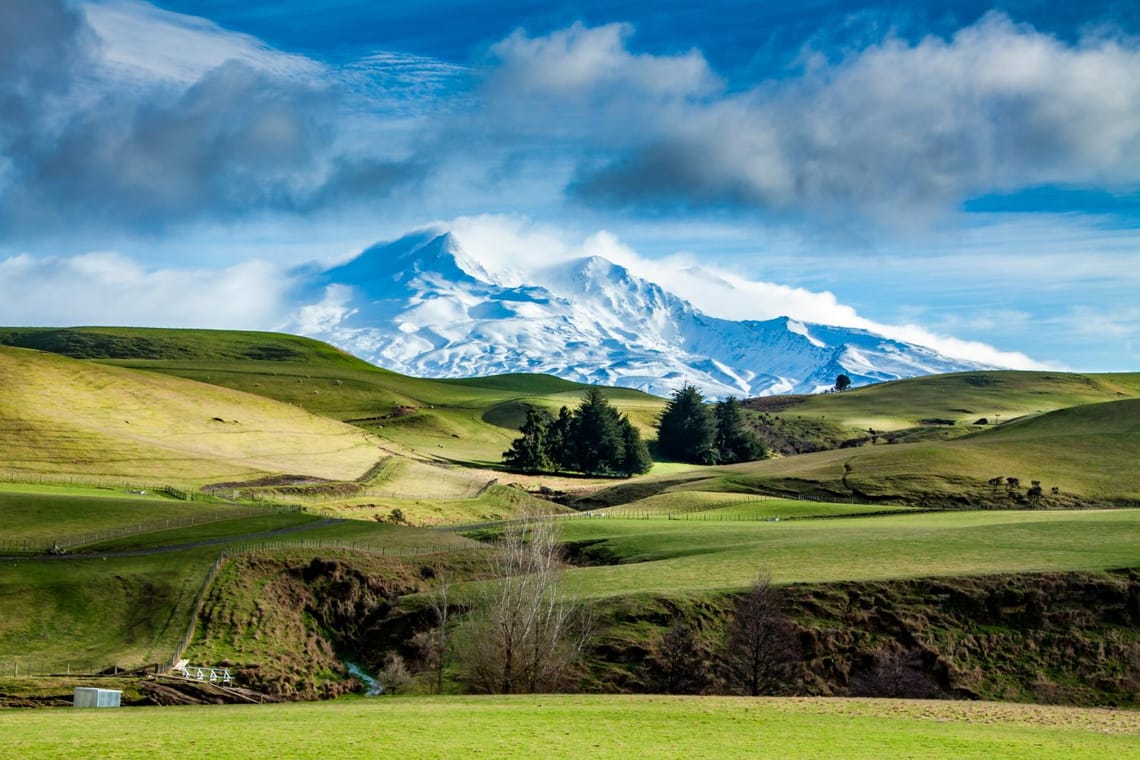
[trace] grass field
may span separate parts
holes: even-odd
[[[527,403],[556,411],[562,405],[575,406],[588,386],[548,376],[522,374],[464,380],[433,380],[414,378],[377,368],[323,343],[290,335],[257,332],[102,327],[60,329],[0,328],[0,343],[45,351],[186,378],[278,400],[321,416],[354,423],[424,456],[482,466],[497,464],[524,417]],[[647,431],[663,404],[662,400],[631,389],[606,389],[610,399]]]
[[[900,508],[891,506],[833,503],[794,499],[785,499],[724,491],[674,490],[610,507],[602,507],[583,514],[610,517],[646,518],[653,517],[671,517],[675,519],[704,520],[770,520],[812,517],[834,517],[869,514],[878,512],[895,511]]]
[[[322,757],[332,752],[345,757],[383,756],[450,759],[456,756],[582,758],[726,758],[730,757],[865,758],[1122,758],[1133,755],[1140,739],[1140,713],[984,703],[863,700],[706,698],[545,695],[520,697],[354,699],[321,704],[103,710],[0,711],[0,727],[6,751],[20,757],[66,758],[80,755],[113,758],[187,757],[244,758],[254,755],[285,758]]]
[[[776,583],[815,582],[1058,570],[1086,570],[1140,566],[1140,510],[1108,510],[1100,511],[1018,511],[954,512],[781,522],[712,522],[657,519],[577,519],[564,522],[562,540],[591,543],[622,564],[575,568],[567,574],[568,583],[580,596],[592,598],[638,593],[658,594],[699,593],[717,589],[740,589],[751,583],[759,572],[768,572]]]
[[[648,476],[631,483],[616,484],[589,496],[591,505],[615,507],[661,493],[704,492],[792,494],[906,505],[949,507],[1026,505],[1026,491],[1035,479],[1043,485],[1042,506],[1057,507],[1140,503],[1140,471],[1133,464],[1140,455],[1140,398],[1083,405],[1043,414],[953,440],[853,447],[721,467],[692,468]],[[1003,486],[995,488],[987,482],[994,477],[1017,477],[1021,485],[1012,497]]]
[[[206,574],[219,552],[215,547],[196,550],[135,557],[98,558],[83,560],[34,560],[0,564],[0,604],[5,611],[0,620],[0,659],[53,665],[61,669],[68,663],[79,672],[86,668],[103,668],[115,663],[128,667],[167,660],[189,624],[193,601]]]

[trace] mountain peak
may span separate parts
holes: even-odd
[[[419,376],[452,377],[515,372],[540,372],[582,382],[616,384],[664,395],[689,382],[713,397],[815,392],[831,387],[837,374],[845,373],[857,384],[939,372],[979,369],[982,365],[949,359],[927,348],[892,340],[865,331],[813,324],[786,317],[765,321],[734,321],[706,316],[683,299],[602,256],[580,257],[521,275],[491,270],[469,255],[450,231],[429,228],[371,247],[347,263],[312,276],[302,291],[298,314],[323,316],[321,320],[297,318],[293,329],[320,338],[383,367]]]

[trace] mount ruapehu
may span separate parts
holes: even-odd
[[[598,255],[529,270],[525,275],[493,268],[468,253],[454,234],[430,229],[374,246],[346,263],[327,269],[310,268],[296,272],[298,312],[284,329],[326,341],[378,365],[414,376],[444,378],[522,372],[550,374],[574,381],[631,387],[664,396],[688,382],[711,396],[751,396],[818,392],[831,387],[840,373],[848,375],[856,385],[916,376],[994,367],[942,355],[935,350],[858,329],[812,324],[785,317],[762,321],[735,321],[708,316],[684,299]]]

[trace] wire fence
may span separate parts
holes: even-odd
[[[192,613],[185,632],[175,649],[174,655],[164,664],[163,670],[168,671],[174,668],[175,664],[181,659],[194,637],[203,602],[210,586],[227,559],[227,555],[224,551],[215,561],[209,570],[200,586],[193,605]]]
[[[267,515],[273,512],[265,507],[249,507],[245,508],[229,508],[180,517],[159,519],[127,526],[122,526],[51,538],[0,538],[0,553],[27,554],[63,553],[81,547],[148,533],[185,528],[226,521]]]
[[[184,501],[213,500],[205,495],[166,484],[134,481],[121,478],[92,476],[76,476],[14,471],[0,471],[0,483],[20,484],[74,488],[113,489],[140,494],[157,493]]]
[[[14,659],[0,659],[0,679],[19,678],[82,676],[86,677],[118,675],[127,672],[115,665],[102,663],[95,664],[78,661],[72,662],[64,662],[35,658],[16,658]]]

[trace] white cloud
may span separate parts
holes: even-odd
[[[1140,40],[1105,35],[1091,36],[1073,45],[993,12],[948,38],[929,37],[914,44],[892,37],[833,62],[807,53],[808,65],[798,75],[764,81],[745,92],[720,92],[714,75],[698,52],[675,57],[631,54],[625,27],[574,27],[538,39],[516,34],[497,46],[501,67],[489,78],[491,128],[520,130],[517,121],[529,118],[537,132],[577,137],[584,155],[572,191],[597,205],[722,205],[765,208],[793,214],[827,215],[855,212],[913,227],[975,195],[1054,183],[1101,187],[1131,186],[1140,181]],[[495,99],[507,100],[512,108],[498,113]]]
[[[648,94],[661,97],[686,97],[708,93],[722,86],[702,55],[695,50],[676,56],[637,55],[627,51],[626,42],[633,34],[633,27],[627,24],[610,24],[592,28],[576,23],[570,27],[542,37],[530,37],[521,29],[492,47],[491,51],[498,63],[493,73],[495,87],[513,90],[518,95],[537,93],[562,98],[622,92],[635,97]]]
[[[0,261],[0,323],[15,325],[64,326],[93,324],[240,329],[270,329],[281,322],[288,279],[276,266],[260,261],[249,261],[218,270],[184,269],[148,270],[134,260],[116,253],[96,252],[67,258],[59,257],[38,258],[23,254]]]

